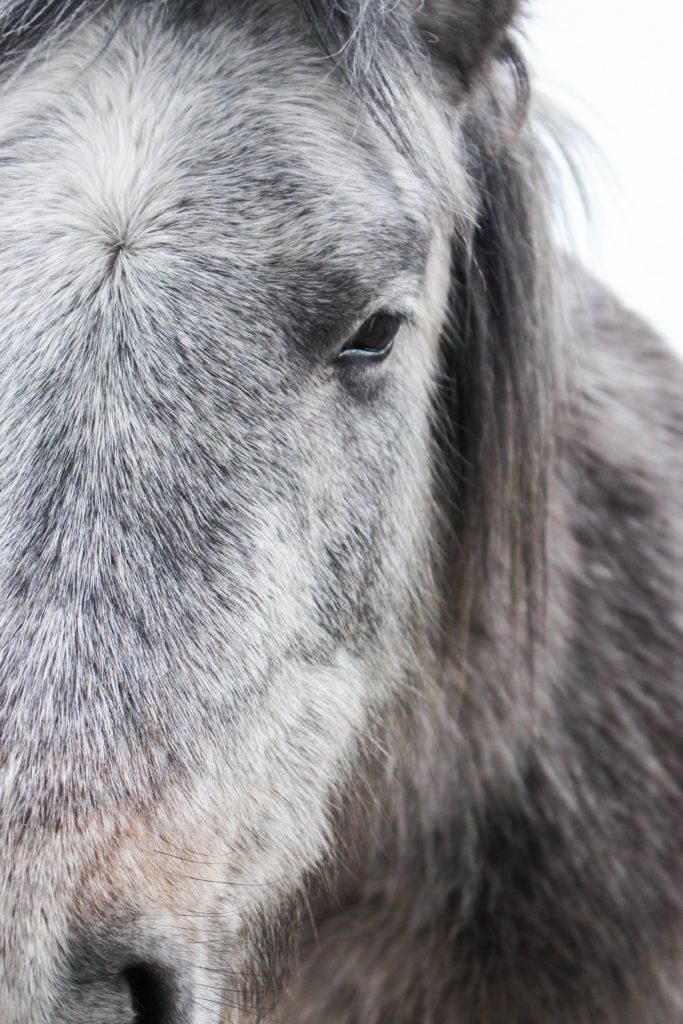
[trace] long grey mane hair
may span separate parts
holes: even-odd
[[[10,1024],[171,1024],[278,1018],[291,1024],[640,1024],[683,1020],[683,931],[681,515],[683,459],[680,368],[652,333],[555,248],[552,228],[553,176],[520,42],[518,0],[172,0],[161,6],[82,0],[0,0],[0,69],[7,96],[24,73],[75,37],[93,68],[101,60],[112,79],[155,38],[193,81],[199,157],[183,152],[178,174],[205,176],[205,210],[183,193],[159,230],[176,261],[137,279],[134,231],[108,237],[102,320],[156,288],[175,313],[147,340],[164,371],[128,388],[158,416],[132,405],[140,451],[128,455],[133,528],[120,544],[132,567],[120,592],[106,587],[119,570],[97,567],[97,615],[61,581],[61,555],[43,559],[55,520],[70,537],[69,485],[44,502],[39,479],[25,507],[46,512],[19,555],[0,558],[0,705],[0,768],[8,779],[2,842],[17,851],[18,874],[0,859],[7,927],[0,984]],[[378,274],[393,257],[424,267],[427,314],[401,313],[396,330],[422,330],[425,342],[401,349],[401,387],[340,367],[337,295],[371,309],[350,259]],[[43,666],[29,622],[47,614],[49,592],[97,628],[116,699],[93,685],[78,710],[46,676],[24,681],[19,656]],[[81,513],[80,534],[127,511],[107,474],[119,455],[104,444],[92,478],[107,497]],[[296,346],[275,348],[284,325],[312,353],[321,338],[339,355],[322,388],[296,391],[309,372]],[[308,148],[301,154],[273,114],[273,134],[286,150],[281,166],[268,119],[280,89],[293,95],[276,113],[303,130]],[[314,182],[343,151],[331,135],[357,118],[345,138],[356,189],[333,170],[323,189]],[[55,416],[54,446],[68,435],[47,371],[35,386],[36,404]],[[7,477],[8,523],[21,522],[23,476]],[[220,161],[239,168],[228,214],[221,202]],[[75,677],[90,680],[87,653],[65,641]],[[73,543],[81,579],[96,575],[79,536]],[[104,523],[101,548],[114,565],[116,524]],[[54,734],[26,726],[32,706],[55,724]],[[391,216],[398,195],[415,200],[398,229]],[[231,90],[227,114],[212,92],[223,75]],[[329,395],[340,429],[329,431],[320,394]],[[69,482],[87,445],[81,438],[62,477]],[[22,955],[35,928],[40,952],[29,964]],[[117,314],[146,340],[146,320]],[[112,425],[95,407],[92,436]],[[278,81],[281,49],[297,54]],[[218,243],[211,231],[224,214],[230,225]],[[232,117],[229,143],[212,123]],[[0,301],[0,356],[9,313]],[[330,122],[309,125],[327,101]],[[2,260],[12,264],[10,244],[0,236]],[[369,189],[368,210],[352,204]]]

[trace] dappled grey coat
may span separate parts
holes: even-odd
[[[515,38],[516,0],[101,0],[0,0],[0,1024],[198,1024],[275,1018],[292,1024],[674,1024],[683,1019],[682,370],[650,331],[556,251],[549,222],[555,183],[541,144],[552,129],[533,96]]]

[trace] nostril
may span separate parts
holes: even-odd
[[[123,971],[122,975],[130,993],[136,1024],[172,1024],[176,1019],[173,1007],[172,987],[165,979],[162,969],[152,964],[141,963],[131,965]]]

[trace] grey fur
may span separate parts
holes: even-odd
[[[681,681],[683,677],[681,369],[646,328],[552,249],[546,173],[523,64],[513,40],[514,2],[310,1],[144,5],[0,1],[0,1019],[3,1024],[205,1024],[274,1015],[290,1024],[666,1024],[683,1018]],[[338,363],[335,357],[365,318],[385,306],[404,318],[391,356],[379,365]]]

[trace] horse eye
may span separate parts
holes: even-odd
[[[337,358],[339,362],[348,363],[366,361],[379,362],[385,359],[390,353],[393,347],[395,337],[402,323],[404,318],[399,315],[384,311],[380,311],[369,318],[364,322],[353,337],[345,344]]]

